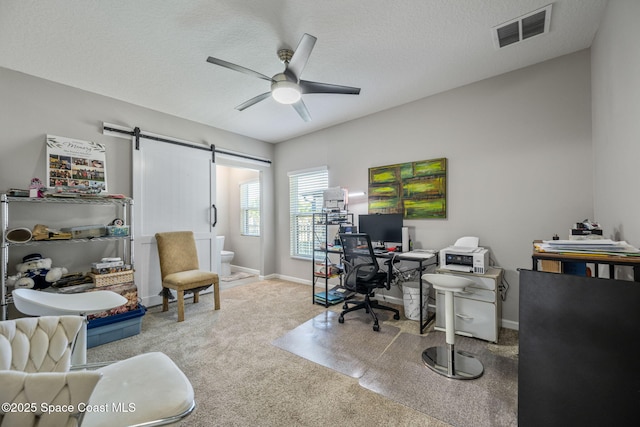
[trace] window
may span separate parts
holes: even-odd
[[[313,213],[317,213],[322,211],[323,201],[323,191],[328,188],[328,172],[326,167],[310,170],[293,172],[289,173],[290,193],[290,255],[298,257],[311,258],[312,254],[313,237],[312,234]]]
[[[260,236],[260,184],[259,180],[256,180],[240,184],[241,234],[245,236]]]

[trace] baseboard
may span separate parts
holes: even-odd
[[[403,306],[404,305],[404,301],[403,299],[391,296],[384,296],[381,294],[377,294],[375,298],[377,300],[381,303],[389,303],[391,304]]]
[[[158,295],[150,296],[141,298],[141,302],[144,306],[149,307],[159,306],[162,305],[162,296]],[[202,295],[208,294],[213,292],[213,286],[211,286],[205,290],[200,292],[199,294]],[[186,293],[184,297],[186,301],[193,298],[193,293]],[[177,298],[168,301],[170,304],[176,302]],[[175,296],[175,291],[174,294]]]
[[[503,328],[515,330],[519,330],[519,322],[517,322],[509,320],[501,319],[501,325]]]
[[[148,307],[158,306],[162,304],[162,297],[160,296],[148,296],[142,298],[142,304]]]
[[[310,280],[306,280],[295,277],[278,274],[275,273],[264,276],[260,276],[258,270],[241,267],[232,266],[232,271],[241,271],[258,275],[259,280],[279,279],[310,286],[313,284]],[[142,299],[143,304],[148,307],[156,306],[162,304],[162,297],[158,295],[147,297]],[[390,296],[384,296],[380,295],[376,298],[381,302],[386,302],[397,305],[404,305],[404,299]],[[508,329],[519,330],[519,322],[503,319],[501,319],[501,327]],[[209,293],[214,290],[210,288],[200,293],[203,294]],[[192,293],[185,296],[185,299],[192,297]]]
[[[252,269],[244,267],[234,265],[230,265],[230,268],[231,272],[243,272],[259,276],[260,275],[260,271],[256,269]]]
[[[309,280],[302,279],[295,277],[278,274],[274,274],[275,278],[282,280],[290,281],[291,282],[303,284],[311,286],[312,284],[313,283]]]

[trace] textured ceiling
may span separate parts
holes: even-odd
[[[549,0],[253,0],[0,0],[0,62],[1,66],[269,142],[279,142],[470,83],[589,47],[604,11],[606,0],[554,0],[550,33],[498,50],[494,46],[490,28],[549,4]],[[271,76],[284,70],[275,53],[279,48],[295,48],[304,32],[318,37],[302,77],[306,80],[361,87],[360,96],[312,94],[302,96],[313,119],[305,123],[290,106],[282,105],[269,98],[241,112],[233,107],[269,89],[269,82],[205,62],[210,55]]]

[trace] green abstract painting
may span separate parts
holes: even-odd
[[[446,218],[446,158],[426,160],[369,168],[368,209],[369,214],[382,213],[380,214],[402,213],[405,219],[415,219]]]

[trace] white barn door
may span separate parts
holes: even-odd
[[[147,306],[161,304],[161,277],[156,243],[154,235],[158,232],[190,230],[194,232],[198,253],[200,269],[217,272],[219,267],[215,225],[217,214],[215,206],[215,164],[213,160],[213,152],[206,147],[200,150],[197,144],[192,143],[188,146],[158,141],[141,137],[137,148],[134,137],[133,146],[133,185],[135,238],[134,242],[135,260],[135,279],[142,303]]]

